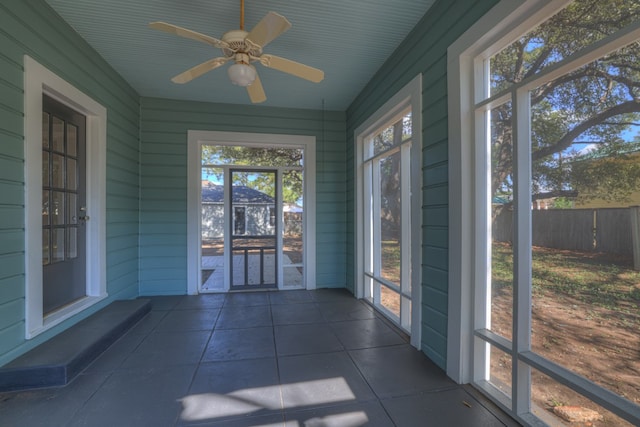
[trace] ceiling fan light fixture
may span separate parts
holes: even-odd
[[[257,75],[256,70],[252,65],[241,63],[235,63],[228,68],[228,73],[229,77],[233,84],[244,87],[251,85],[255,80]]]

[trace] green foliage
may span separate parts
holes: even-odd
[[[615,201],[628,202],[631,194],[640,188],[640,145],[634,144],[619,142],[614,143],[603,146],[586,156],[578,158],[572,165],[572,174],[571,178],[575,188],[578,189],[578,201],[588,201],[596,198],[608,201]],[[635,150],[628,154],[622,150]]]
[[[622,155],[630,150],[623,145],[629,143],[627,135],[640,119],[640,42],[635,42],[531,90],[531,134],[532,190],[534,199],[561,197],[603,198],[609,200],[625,200],[632,189],[640,183],[637,168]],[[491,92],[498,93],[532,76],[640,19],[640,0],[577,0],[559,13],[500,52],[491,59]],[[511,190],[512,156],[511,104],[507,103],[492,109],[492,183],[493,195]],[[586,145],[596,146],[600,154],[609,153],[611,162],[579,162],[585,154],[583,150]]]
[[[253,167],[257,166],[266,167],[292,167],[292,169],[284,171],[282,178],[283,184],[282,199],[284,203],[301,203],[303,194],[303,172],[295,168],[303,165],[303,149],[280,147],[257,147],[213,145],[207,145],[202,147],[202,165],[228,165]],[[275,198],[275,185],[273,174],[261,173],[254,174],[248,173],[234,175],[235,183],[249,187],[262,192]],[[214,168],[212,173],[222,180],[222,169]]]
[[[554,199],[553,204],[553,209],[571,209],[574,207],[574,203],[571,199],[564,197],[559,197]]]

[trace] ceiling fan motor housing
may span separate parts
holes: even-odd
[[[226,32],[221,39],[229,45],[221,49],[226,57],[232,57],[238,53],[242,53],[257,57],[262,54],[262,49],[258,46],[252,43],[247,43],[245,40],[248,32],[241,30],[233,30]]]

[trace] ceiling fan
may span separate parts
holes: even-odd
[[[235,63],[228,68],[228,74],[233,84],[246,87],[250,99],[254,104],[266,101],[266,96],[259,77],[255,68],[251,63],[258,62],[266,67],[274,69],[317,83],[323,80],[325,74],[321,70],[287,59],[273,55],[263,53],[264,47],[291,27],[291,23],[284,17],[274,12],[269,12],[250,32],[244,31],[244,0],[240,0],[240,29],[228,31],[223,35],[221,40],[181,27],[163,22],[153,22],[149,24],[150,28],[166,32],[205,43],[222,50],[223,56],[214,58],[204,62],[172,78],[172,82],[184,84],[231,61]]]

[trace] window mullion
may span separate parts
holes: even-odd
[[[490,213],[492,196],[490,174],[491,176],[491,159],[490,154],[491,144],[490,110],[476,109],[475,132],[477,141],[483,141],[483,143],[475,145],[475,154],[477,171],[484,171],[478,175],[475,184],[476,223],[475,228],[480,233],[475,240],[475,249],[477,262],[475,266],[476,290],[475,295],[474,330],[481,330],[490,329],[491,297],[491,263],[490,259],[491,231]],[[474,382],[490,380],[490,346],[486,341],[474,339]]]
[[[531,280],[531,168],[530,131],[530,99],[529,92],[523,89],[518,89],[513,92],[514,105],[512,123],[514,147],[513,146],[514,164],[514,288],[513,342],[515,354],[513,354],[513,402],[516,414],[523,415],[530,412],[531,396],[531,370],[529,366],[518,359],[517,354],[531,349],[531,294],[530,290]]]
[[[400,168],[401,209],[401,287],[402,293],[410,298],[411,284],[411,279],[410,275],[411,269],[411,261],[410,257],[411,251],[411,202],[410,167],[411,143],[401,145],[401,152]]]
[[[379,278],[381,275],[381,237],[380,196],[381,192],[380,183],[380,159],[376,158],[372,163],[372,192],[370,193],[372,197],[371,209],[372,223],[372,239],[373,249],[372,253],[373,263],[373,273],[374,277]]]
[[[373,244],[372,240],[373,232],[373,222],[372,218],[373,208],[373,204],[371,195],[373,194],[372,181],[372,161],[367,161],[363,167],[363,198],[362,203],[363,207],[364,227],[364,245],[363,243],[364,253],[363,262],[364,272],[371,274],[373,274],[373,265],[372,252]]]

